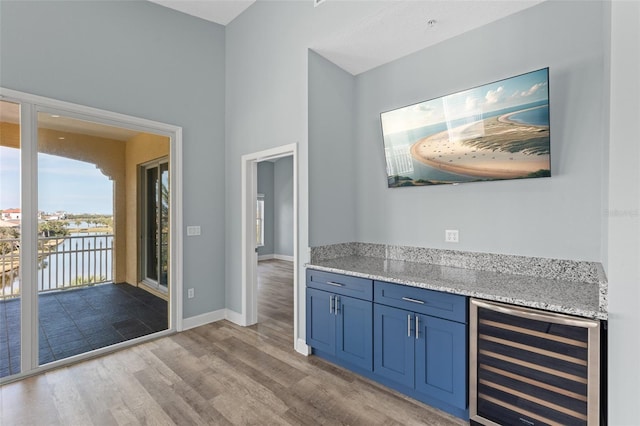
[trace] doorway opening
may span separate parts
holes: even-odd
[[[265,272],[264,280],[272,279],[274,275],[289,276],[287,269],[292,272],[291,285],[288,290],[293,293],[293,311],[285,314],[293,318],[293,334],[290,341],[296,346],[296,337],[298,333],[298,320],[294,313],[298,311],[298,280],[296,271],[298,267],[298,235],[297,231],[298,221],[297,191],[298,185],[297,151],[297,144],[291,144],[243,156],[242,163],[242,325],[248,326],[258,323],[258,302],[259,296],[258,259],[259,249],[258,233],[265,233],[261,249],[263,253],[263,260],[275,260],[272,265],[263,264]],[[269,220],[267,216],[270,210],[268,206],[270,201],[275,201],[275,195],[269,200],[264,190],[259,192],[258,171],[258,164],[268,162],[274,164],[281,160],[283,165],[288,164],[290,176],[289,215],[284,214],[283,223],[289,223],[283,233],[290,232],[290,248],[279,247],[289,254],[273,253],[265,253],[269,238]],[[258,210],[260,205],[258,193],[262,194],[264,213],[263,217],[259,217]],[[280,268],[274,264],[279,261],[283,262]],[[267,297],[268,292],[259,291]],[[272,226],[271,232],[279,228]],[[286,281],[281,277],[278,281]],[[272,243],[276,242],[274,237]],[[287,262],[290,266],[286,267]]]
[[[0,165],[15,172],[7,180],[3,175],[1,204],[3,241],[11,237],[0,253],[2,268],[0,313],[8,326],[2,333],[12,337],[7,341],[0,341],[0,352],[12,368],[0,370],[0,382],[15,379],[124,346],[130,340],[142,340],[181,329],[181,235],[181,128],[160,123],[0,88]],[[135,173],[142,164],[149,165],[155,157],[155,169],[158,183],[149,199],[154,198],[153,226],[155,230],[154,249],[145,252],[155,265],[153,276],[160,291],[152,294],[139,287],[140,263],[140,183]],[[177,193],[169,193],[169,175]]]
[[[291,155],[273,159],[260,161],[257,165],[256,234],[257,255],[258,325],[277,328],[284,335],[289,336],[293,335],[293,167],[293,157]]]

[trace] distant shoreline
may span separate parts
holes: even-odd
[[[540,107],[536,107],[509,113],[463,125],[428,136],[419,140],[411,146],[411,155],[417,160],[436,169],[471,177],[500,179],[521,178],[541,170],[549,169],[549,154],[533,154],[525,149],[514,152],[502,150],[505,144],[515,141],[526,143],[530,141],[534,143],[548,139],[548,126],[532,125],[516,122],[509,119],[512,115]]]
[[[544,128],[548,128],[550,125],[540,125],[528,123],[522,123],[511,119],[512,116],[518,114],[525,112],[545,107],[545,105],[538,105],[540,106],[533,107],[504,114],[498,117],[499,122],[517,125],[533,127]]]

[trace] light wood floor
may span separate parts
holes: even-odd
[[[199,424],[306,425],[322,424],[333,425],[460,425],[466,423],[316,358],[303,356],[293,351],[293,296],[291,263],[282,261],[260,261],[259,301],[259,324],[245,328],[223,321],[203,326],[3,386],[0,390],[0,425],[195,425]]]

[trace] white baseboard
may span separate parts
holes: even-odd
[[[311,351],[311,349],[306,343],[303,339],[298,338],[296,341],[295,350],[299,353],[306,356],[310,355]]]
[[[278,254],[267,254],[265,255],[259,255],[258,257],[258,261],[269,260],[274,259],[288,261],[294,262],[294,258],[293,256]]]
[[[241,326],[245,326],[246,322],[244,316],[241,314],[236,312],[229,309],[226,309],[226,314],[225,319],[236,324]]]
[[[294,257],[293,256],[277,254],[275,254],[273,255],[275,259],[289,261],[293,262],[294,261]]]
[[[183,331],[203,325],[221,320],[226,318],[227,308],[218,310],[195,316],[194,317],[184,318],[182,322],[182,331]]]

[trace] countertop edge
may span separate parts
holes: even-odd
[[[369,279],[377,280],[415,287],[455,294],[516,305],[587,318],[602,320],[607,320],[608,316],[604,311],[587,310],[570,306],[560,305],[497,295],[479,292],[475,292],[457,288],[449,283],[444,284],[435,279],[431,279],[432,283],[428,283],[394,278],[390,276],[385,276],[365,273],[356,271],[330,267],[310,263],[303,265],[307,268],[321,271],[330,272]]]

